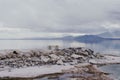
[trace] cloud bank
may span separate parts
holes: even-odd
[[[99,33],[103,32],[107,30],[113,30],[120,29],[119,23],[120,19],[120,9],[119,11],[120,5],[120,1],[118,0],[0,0],[0,30],[2,35],[0,37],[4,36],[4,35],[13,37],[13,35],[17,37],[18,35],[21,36],[27,36],[29,32],[29,35],[33,36],[37,35],[38,36],[44,35],[42,34],[47,33],[49,37],[49,33],[54,33],[59,34],[57,33],[62,33],[67,34],[65,33],[84,34],[90,34]],[[117,28],[116,26],[117,24]]]

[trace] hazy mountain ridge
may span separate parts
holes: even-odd
[[[99,34],[98,35],[98,36],[106,38],[120,38],[120,30],[117,30],[113,31],[109,31]]]
[[[96,35],[83,35],[85,36],[81,36],[75,37],[74,41],[75,40],[82,42],[89,43],[100,42],[107,39],[100,37]]]
[[[120,31],[118,31],[120,30],[116,31],[108,32],[110,31],[106,32],[96,35],[89,35],[75,36],[67,36],[55,38],[53,37],[54,38],[42,37],[37,37],[25,38],[13,39],[15,38],[7,39],[0,39],[1,40],[60,40],[73,41],[71,40],[76,41],[87,43],[98,43],[103,41],[112,40],[120,40]]]

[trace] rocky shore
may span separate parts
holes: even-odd
[[[110,80],[105,73],[97,70],[97,68],[94,68],[93,65],[105,64],[103,63],[105,59],[107,61],[104,63],[107,63],[108,58],[106,56],[98,54],[96,54],[93,50],[81,47],[77,47],[79,48],[67,48],[63,49],[45,50],[38,50],[40,49],[32,50],[26,50],[22,51],[16,50],[10,50],[2,52],[0,52],[0,76],[1,78],[10,77],[35,77],[46,74],[61,73],[67,73],[65,72],[73,73],[71,72],[78,73],[85,74],[85,73],[90,75],[92,76],[85,77],[87,78],[91,77],[91,79],[92,79],[96,78],[94,77],[96,74],[97,78],[97,79],[94,80]],[[109,57],[110,58],[109,61],[110,63],[110,59],[114,64],[118,59],[117,57],[117,59],[113,57]],[[85,66],[80,65],[78,64],[83,64],[86,63],[88,64]],[[44,71],[44,66],[51,66],[50,68],[46,67]],[[25,73],[20,72],[21,70],[24,71],[25,69],[26,73],[24,72]],[[34,73],[35,68],[37,71],[35,73],[37,74],[34,74]],[[101,75],[102,75],[102,77],[98,77]],[[90,80],[88,79],[83,79],[86,80]],[[78,69],[77,72],[76,71],[76,69]],[[30,74],[32,75],[28,75],[28,73]],[[56,71],[53,70],[56,69]],[[114,58],[114,62],[113,59],[113,58]],[[103,61],[99,61],[102,60],[103,60]],[[120,63],[119,61],[118,63]],[[120,60],[120,57],[119,58]],[[58,69],[60,70],[57,70]],[[26,71],[27,70],[29,71]],[[46,71],[47,70],[49,71]],[[71,71],[72,70],[74,71]],[[41,74],[42,73],[44,74]],[[92,75],[91,74],[92,72]],[[17,74],[19,75],[16,75]],[[24,75],[21,75],[22,74]],[[33,75],[35,76],[32,76]]]
[[[0,67],[4,67],[5,65],[5,67],[16,68],[26,67],[33,66],[50,65],[74,65],[79,63],[83,63],[87,62],[91,59],[98,57],[96,54],[93,53],[95,52],[90,49],[82,48],[67,48],[65,49],[61,49],[45,51],[43,52],[39,50],[33,50],[25,52],[19,51],[14,51],[16,50],[10,51],[8,51],[8,53],[4,55],[1,54],[0,57]]]

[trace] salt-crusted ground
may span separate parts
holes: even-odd
[[[9,70],[9,68],[7,71],[7,69],[3,71],[0,71],[0,77],[20,77],[25,78],[32,77],[36,77],[41,75],[50,74],[57,73],[61,73],[66,70],[68,70],[75,67],[75,66],[69,65],[63,66],[65,65],[47,65],[43,66],[36,66],[32,67],[18,68]],[[79,66],[83,66],[90,65],[89,63],[82,63],[81,65],[80,63]],[[76,67],[77,66],[78,66],[77,64]]]
[[[120,56],[112,55],[103,55],[105,56],[101,59],[96,59],[98,58],[89,60],[90,63],[95,64],[99,64],[97,65],[102,64],[102,65],[107,64],[120,64]]]
[[[66,65],[66,66],[59,65],[45,66],[39,66],[39,67],[37,66],[33,67],[29,67],[17,69],[14,69],[10,71],[6,70],[5,71],[1,71],[0,74],[1,79],[4,78],[2,79],[7,79],[16,78],[14,79],[23,78],[34,78],[39,77],[50,74],[59,73],[63,73],[72,74],[70,73],[74,74],[78,74],[79,75],[73,77],[76,78],[74,77],[78,78],[79,76],[79,80],[114,80],[106,76],[107,73],[100,71],[97,67],[92,65],[88,63],[82,63],[80,64],[79,64],[75,66]]]
[[[41,66],[37,67],[39,66],[29,67],[21,68],[11,69],[10,71],[8,70],[0,71],[0,77],[18,77],[27,78],[31,78],[32,76],[32,78],[42,75],[49,74],[58,73],[62,73],[62,70],[69,69],[73,67],[74,66],[65,66],[55,65],[51,66],[47,65],[49,66]]]

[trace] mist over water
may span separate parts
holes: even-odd
[[[96,52],[98,52],[102,54],[104,53],[105,54],[119,54],[120,56],[120,41],[118,40],[119,41],[115,40],[109,41],[105,41],[98,43],[84,43],[76,41],[72,41],[56,40],[0,40],[0,50],[11,49],[48,49],[46,48],[50,45],[57,45],[61,48],[74,47],[86,47],[91,49],[95,51]]]

